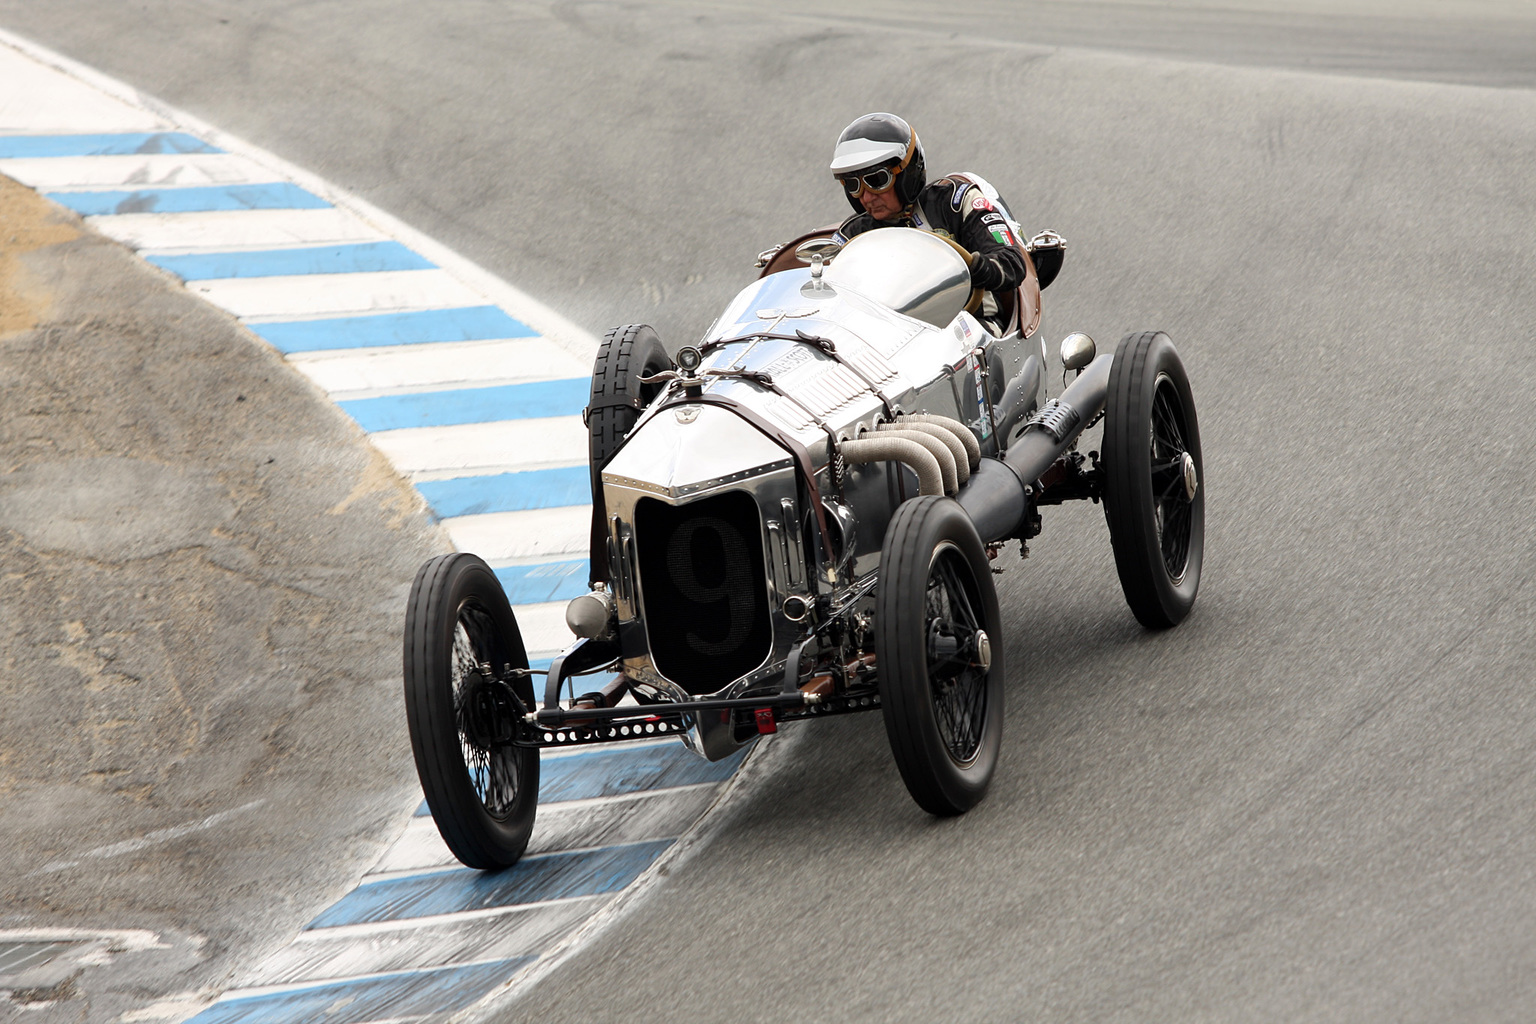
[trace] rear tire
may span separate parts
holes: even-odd
[[[460,861],[471,868],[494,869],[510,866],[522,856],[534,823],[538,793],[539,757],[537,748],[514,745],[522,715],[534,706],[532,685],[526,676],[509,685],[486,677],[477,666],[488,663],[497,672],[529,666],[513,613],[498,580],[483,560],[468,553],[452,553],[429,560],[418,572],[408,603],[405,632],[404,673],[406,713],[418,774],[430,811],[446,845]]]
[[[607,558],[607,527],[600,472],[617,451],[647,405],[655,398],[663,384],[641,384],[637,377],[653,375],[673,365],[653,328],[647,325],[626,325],[610,329],[604,336],[594,364],[587,418],[593,516],[590,542],[591,582],[608,581],[610,576]]]
[[[1199,586],[1203,557],[1205,476],[1195,407],[1187,375],[1171,339],[1161,331],[1126,335],[1116,350],[1109,378],[1103,442],[1104,503],[1117,569],[1125,598],[1135,617],[1146,627],[1157,629],[1177,625],[1192,609]]]
[[[884,542],[876,601],[875,650],[884,723],[898,769],[913,799],[927,812],[941,816],[961,815],[983,798],[997,763],[1001,744],[1004,672],[1000,612],[987,556],[969,515],[952,499],[925,495],[902,504],[889,525]]]

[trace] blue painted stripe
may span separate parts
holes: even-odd
[[[707,762],[678,742],[638,747],[598,749],[541,760],[539,804],[543,804],[624,794],[642,791],[725,781],[734,773],[751,748],[751,744],[717,762]],[[424,800],[418,807],[415,816],[424,817],[430,813]]]
[[[523,956],[495,962],[436,968],[344,981],[221,1001],[190,1019],[186,1024],[359,1024],[366,1021],[448,1014],[466,1008],[512,977],[516,972],[535,960],[536,956]]]
[[[187,281],[217,279],[429,269],[437,266],[398,242],[388,241],[356,244],[273,250],[161,256],[151,255],[145,259]]]
[[[559,507],[588,504],[591,499],[590,475],[587,465],[420,482],[416,486],[438,517],[447,518],[455,516]]]
[[[494,570],[506,593],[511,604],[518,605],[571,600],[588,592],[588,559],[575,560],[507,567]]]
[[[416,427],[463,425],[518,419],[574,415],[580,412],[590,393],[590,381],[584,377],[531,383],[393,395],[337,402],[338,406],[353,417],[366,432]]]
[[[222,149],[184,132],[47,135],[18,135],[0,136],[0,158],[65,157],[103,155],[223,153]]]
[[[537,333],[495,306],[479,306],[338,318],[273,322],[251,325],[251,329],[285,354],[304,352],[427,343],[529,337]]]
[[[84,216],[141,213],[166,213],[269,209],[309,209],[328,208],[331,204],[310,192],[285,181],[259,184],[173,188],[46,193],[48,198]]]
[[[306,930],[356,924],[398,920],[511,906],[546,900],[616,892],[626,887],[672,843],[670,839],[525,858],[509,869],[494,873],[465,869],[361,884],[306,926]]]

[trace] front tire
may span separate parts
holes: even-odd
[[[997,763],[1001,744],[1004,672],[1000,612],[987,556],[971,519],[954,500],[926,495],[904,503],[892,519],[884,541],[876,600],[875,649],[884,722],[898,769],[913,799],[928,813],[947,817],[963,813],[983,798]]]
[[[509,684],[485,673],[484,665],[501,675],[529,665],[516,621],[501,585],[484,561],[468,553],[452,553],[427,561],[418,573],[407,605],[404,653],[405,702],[410,735],[419,777],[430,811],[446,845],[460,861],[471,868],[494,869],[510,866],[522,856],[533,826],[538,795],[539,761],[537,748],[514,745],[521,716],[534,706],[532,686],[526,675]]]
[[[1191,611],[1198,591],[1203,558],[1205,476],[1195,405],[1185,369],[1170,338],[1160,331],[1129,334],[1118,345],[1110,372],[1103,439],[1103,498],[1115,560],[1125,598],[1136,619],[1150,629],[1174,627]]]

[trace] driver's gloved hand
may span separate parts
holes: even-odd
[[[970,276],[973,287],[989,291],[994,291],[1002,287],[1005,280],[1005,273],[994,258],[977,254],[970,266]]]

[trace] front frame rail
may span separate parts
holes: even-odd
[[[518,745],[545,748],[560,748],[684,735],[690,727],[689,717],[714,710],[729,714],[748,712],[762,724],[762,712],[770,714],[773,722],[806,720],[833,715],[879,710],[880,698],[876,687],[863,687],[850,693],[822,695],[797,692],[728,699],[711,699],[604,708],[545,709],[526,714],[522,719],[523,737],[515,741]],[[760,726],[759,731],[774,731]]]

